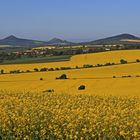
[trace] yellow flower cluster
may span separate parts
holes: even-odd
[[[140,101],[139,97],[126,97],[104,96],[97,96],[89,94],[72,94],[44,93],[31,93],[27,92],[17,93],[4,92],[0,91],[0,139],[23,139],[27,140],[34,139],[39,139],[46,140],[44,139],[71,140],[78,140],[101,139],[140,139]]]

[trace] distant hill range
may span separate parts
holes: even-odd
[[[130,34],[122,34],[118,35],[111,37],[106,38],[93,41],[84,43],[86,44],[97,45],[105,45],[108,44],[106,45],[110,44],[108,45],[113,44],[125,44],[136,43],[140,43],[140,38]]]
[[[7,45],[16,46],[31,47],[39,46],[50,45],[73,45],[76,44],[65,40],[57,39],[59,38],[54,38],[51,40],[47,42],[48,41],[42,41],[34,40],[24,39],[18,38],[12,35],[10,36],[5,38],[1,40],[0,41],[0,45]]]
[[[140,44],[140,38],[130,34],[122,34],[115,36],[106,38],[93,41],[87,42],[76,43],[70,42],[66,40],[62,40],[58,38],[54,38],[49,41],[42,41],[34,40],[24,39],[18,38],[12,35],[1,40],[0,41],[0,45],[8,45],[12,46],[29,47],[43,46],[48,45],[105,45],[110,44],[108,45],[115,44]]]
[[[62,40],[58,38],[53,38],[53,39],[47,42],[47,44],[52,45],[70,45],[75,44],[75,43],[67,41],[68,40]]]

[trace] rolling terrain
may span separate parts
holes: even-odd
[[[113,45],[120,44],[131,44],[129,45],[136,44],[140,44],[140,37],[135,36],[135,35],[128,34],[124,33],[126,34],[121,34],[105,38],[96,40],[94,40],[86,42],[82,42],[82,41],[77,43],[75,42],[65,40],[57,38],[54,38],[50,40],[46,41],[35,40],[27,39],[20,38],[13,35],[11,35],[5,38],[0,40],[0,45],[8,45],[12,47],[20,47],[25,48],[29,47],[30,48],[34,47],[50,45],[63,46],[80,45],[78,44],[83,45],[111,45],[115,44]]]
[[[76,55],[72,57],[71,57],[70,61],[62,62],[43,63],[25,64],[20,64],[4,65],[0,65],[0,69],[4,69],[7,73],[8,72],[11,70],[15,70],[20,69],[22,71],[29,70],[33,71],[34,68],[44,68],[42,67],[53,68],[68,67],[75,68],[77,66],[83,66],[85,64],[95,65],[98,64],[104,64],[109,62],[112,63],[119,63],[120,61],[120,59],[124,59],[128,61],[129,62],[135,62],[137,58],[138,60],[140,55],[140,50],[124,50],[122,51],[113,51],[97,53],[88,54]]]
[[[22,91],[20,90],[33,91],[43,91],[47,90],[52,89],[59,93],[61,92],[66,93],[79,93],[77,92],[91,93],[99,95],[103,94],[112,95],[126,95],[139,96],[139,92],[140,88],[139,84],[140,82],[140,78],[136,76],[140,75],[140,63],[130,63],[126,64],[116,65],[111,66],[80,69],[76,69],[59,71],[37,72],[26,73],[14,74],[6,74],[0,75],[0,83],[1,85],[0,90],[17,90]],[[8,71],[16,69],[25,70],[29,70],[33,71],[34,68],[41,68],[46,67],[55,68],[64,66],[68,66],[72,67],[79,66],[86,64],[103,64],[109,62],[119,63],[120,59],[124,59],[129,62],[133,62],[140,57],[140,51],[136,50],[130,50],[128,51],[118,51],[108,52],[93,54],[89,54],[73,56],[70,61],[64,62],[45,63],[37,64],[22,64],[12,65],[0,65],[0,69],[3,69],[8,72]],[[69,79],[65,80],[56,80],[56,78],[63,74],[67,74]],[[78,91],[78,86],[82,85],[82,84],[86,85],[86,91]],[[128,78],[122,78],[122,76],[127,76],[130,75],[132,76]],[[43,77],[43,81],[38,80]],[[114,75],[117,78],[113,78]]]
[[[13,35],[11,35],[5,38],[0,40],[0,45],[10,45],[12,47],[33,47],[38,46],[53,45],[71,45],[75,43],[73,43],[65,40],[57,39],[59,38],[54,38],[48,41],[41,41],[37,40],[25,39],[19,38]]]
[[[24,64],[4,65],[0,65],[0,70],[3,70],[7,72],[6,74],[0,74],[0,138],[7,139],[47,139],[77,140],[82,139],[116,139],[120,140],[129,139],[139,140],[140,136],[139,128],[140,128],[140,74],[140,63],[135,61],[140,57],[140,50],[130,50],[128,51],[116,51],[92,54],[78,55],[72,57],[70,61],[64,62],[45,63],[39,64]],[[84,68],[65,70],[38,72],[33,71],[34,68],[41,68],[45,67],[56,68],[67,66],[72,67],[79,66],[86,64],[92,64],[92,65],[108,63],[109,62],[113,62],[117,64],[115,65],[104,66],[100,67]],[[31,71],[27,73],[21,73],[9,74],[8,71],[20,69],[24,71],[29,70]],[[63,74],[67,74],[68,79],[55,79]],[[119,64],[120,59],[124,59],[129,62],[126,64]],[[85,90],[78,90],[81,85],[85,85]]]

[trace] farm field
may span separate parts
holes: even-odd
[[[77,87],[83,84],[86,85],[86,90],[81,92],[87,93],[91,92],[95,94],[122,95],[132,94],[133,95],[139,95],[139,88],[140,78],[138,77],[140,74],[140,63],[129,63],[127,64],[117,65],[102,67],[98,67],[83,69],[61,70],[57,71],[35,72],[26,73],[12,74],[4,74],[0,75],[0,90],[15,90],[22,91],[20,90],[35,91],[43,91],[52,89],[56,92],[61,92],[65,93],[70,92],[75,93],[79,92]],[[112,62],[119,63],[119,60],[123,58],[129,62],[133,62],[140,57],[140,50],[129,50],[127,51],[116,51],[100,53],[92,54],[77,55],[72,57],[71,61],[63,62],[46,63],[34,64],[28,64],[6,65],[0,65],[0,69],[4,69],[4,71],[8,72],[11,70],[19,69],[22,70],[28,70],[33,71],[34,68],[50,67],[51,68],[67,66],[73,67],[78,66],[85,64],[103,64],[108,62]],[[66,74],[69,79],[65,80],[57,80],[55,79],[63,74]],[[127,76],[129,75],[132,77],[126,78],[122,78],[122,76]],[[117,78],[113,78],[114,75]],[[40,80],[41,77],[44,80]]]
[[[28,140],[33,139],[39,140],[40,139],[46,140],[45,139],[51,140],[50,139],[68,140],[72,140],[107,139],[109,140],[116,139],[118,140],[129,139],[139,140],[140,136],[139,127],[140,129],[140,109],[139,111],[140,103],[140,99],[137,97],[130,97],[108,96],[102,96],[91,94],[79,94],[58,93],[52,93],[54,94],[39,92],[8,92],[4,91],[0,93],[0,130],[0,137],[5,140],[14,139],[24,139]]]
[[[57,92],[61,92],[65,93],[74,92],[76,93],[80,91],[78,91],[78,87],[82,84],[86,85],[86,89],[84,92],[96,94],[119,95],[139,95],[140,85],[139,87],[140,79],[140,78],[135,76],[140,75],[140,63],[135,63],[137,64],[129,64],[112,66],[96,68],[83,69],[73,70],[60,71],[46,72],[36,72],[30,73],[14,74],[10,74],[0,75],[0,85],[1,83],[0,89],[3,90],[17,90],[22,91],[20,90],[33,91],[43,91],[51,89],[53,89]],[[69,79],[65,80],[56,80],[56,77],[58,77],[63,74],[67,74],[67,75]],[[125,75],[130,75],[133,77],[127,78],[123,78],[121,77]],[[43,81],[40,81],[40,78],[43,78]],[[114,79],[113,76],[117,76]]]
[[[52,56],[40,57],[26,58],[22,58],[14,60],[6,60],[0,64],[8,65],[7,64],[11,65],[14,64],[28,64],[35,63],[39,63],[48,62],[46,63],[51,62],[67,61],[71,59],[69,58],[72,56],[68,55],[63,55],[61,56]]]
[[[24,71],[25,70],[33,70],[35,68],[39,68],[46,67],[50,68],[65,67],[74,67],[75,69],[75,66],[83,66],[85,64],[90,64],[94,65],[99,64],[104,64],[110,62],[119,63],[120,59],[125,59],[129,62],[132,62],[137,60],[135,59],[139,59],[140,55],[140,50],[126,50],[122,51],[123,50],[119,51],[113,51],[98,53],[87,54],[79,55],[72,56],[70,61],[62,62],[43,63],[25,64],[20,64],[4,65],[0,65],[0,69],[3,69],[8,72],[8,71],[13,70],[19,69]]]
[[[117,139],[117,140],[130,139],[139,140],[140,138],[140,88],[140,63],[129,63],[125,64],[91,68],[64,70],[40,72],[36,72],[12,74],[0,74],[0,112],[1,110],[0,119],[0,138],[7,139],[41,139],[80,140],[99,139],[103,140],[110,139],[108,140]],[[59,67],[68,66],[72,67],[79,66],[86,64],[103,64],[109,62],[119,63],[120,59],[124,59],[130,62],[135,62],[140,56],[140,51],[132,50],[127,51],[117,51],[93,54],[78,55],[71,58],[71,61],[63,62],[46,63],[38,64],[28,64],[6,65],[0,65],[0,69],[3,69],[8,72],[15,69],[25,70],[29,70],[33,71],[34,68],[50,67]],[[55,79],[63,74],[67,74],[68,79],[63,80]],[[78,90],[79,85],[85,85],[85,90]],[[53,90],[55,92],[46,92],[49,90]],[[43,77],[43,81],[39,79]]]

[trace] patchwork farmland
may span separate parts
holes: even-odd
[[[138,60],[140,59],[140,50],[126,50],[124,51],[116,51],[91,54],[86,54],[73,56],[70,61],[62,62],[31,64],[0,65],[0,70],[5,71],[0,76],[0,108],[1,112],[0,119],[1,124],[0,129],[0,136],[7,139],[23,138],[28,139],[32,138],[33,139],[88,139],[103,139],[107,138],[112,139],[139,139],[140,135],[139,129],[140,105],[140,64]],[[53,68],[53,71],[45,70],[47,71],[40,71],[41,68]],[[68,77],[65,79],[56,79],[64,74]],[[55,68],[70,67],[70,69],[63,70]],[[19,70],[22,72],[16,73],[9,73],[14,70]],[[120,63],[122,59],[128,62],[124,64]],[[84,89],[80,90],[79,86],[84,86]],[[83,65],[88,65],[93,67],[83,67]]]

